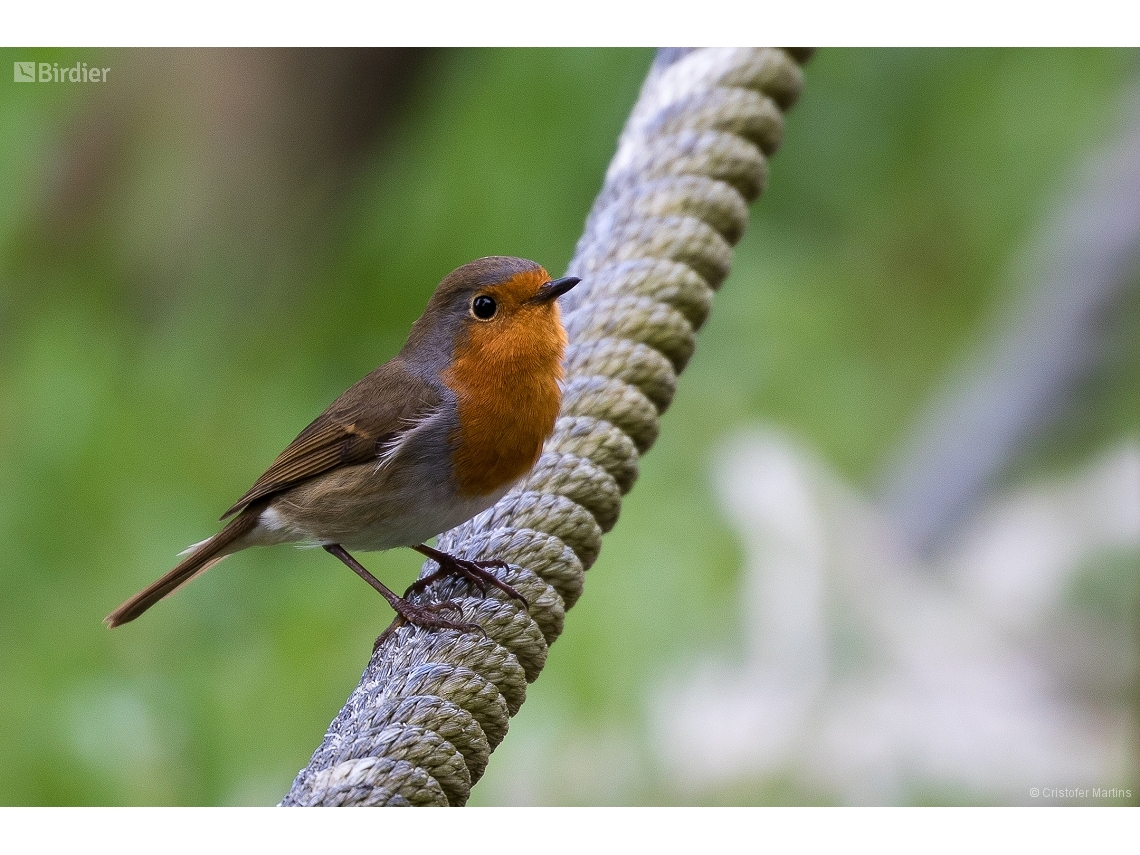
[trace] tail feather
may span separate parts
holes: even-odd
[[[184,553],[187,557],[166,574],[127,601],[105,618],[104,622],[110,629],[134,620],[160,600],[177,590],[197,576],[205,572],[240,547],[234,544],[256,527],[261,508],[247,508],[247,509],[213,537],[192,547]]]

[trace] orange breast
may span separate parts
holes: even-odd
[[[456,394],[460,427],[457,433],[453,464],[460,491],[464,495],[487,495],[520,478],[536,463],[545,440],[551,434],[561,404],[561,363],[566,342],[556,303],[533,306],[523,305],[500,323],[473,323],[459,341],[451,367],[441,377]]]

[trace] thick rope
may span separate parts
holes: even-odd
[[[494,507],[440,537],[438,549],[472,559],[502,558],[512,566],[498,575],[527,598],[530,610],[493,588],[484,595],[459,578],[440,579],[419,596],[419,602],[451,600],[462,608],[461,620],[480,624],[486,635],[401,626],[375,652],[357,686],[282,805],[463,805],[525,698],[526,684],[536,679],[569,609],[582,593],[585,572],[599,556],[602,534],[616,523],[622,498],[637,478],[639,458],[658,436],[659,417],[673,397],[677,376],[694,352],[694,333],[708,315],[713,293],[730,271],[732,245],[743,235],[748,205],[764,189],[768,159],[783,138],[783,114],[799,95],[806,52],[775,49],[672,49],[659,52],[625,129],[568,271],[583,282],[563,300],[569,342],[562,412],[535,470]],[[421,575],[437,568],[430,560]]]

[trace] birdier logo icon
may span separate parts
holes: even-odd
[[[53,83],[107,83],[111,67],[101,67],[89,66],[87,62],[78,61],[71,65],[61,66],[59,62],[31,62],[15,61],[14,66],[14,82]]]

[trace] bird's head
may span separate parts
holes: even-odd
[[[450,366],[460,359],[524,367],[532,364],[536,370],[557,372],[567,342],[556,299],[581,281],[575,276],[552,280],[544,268],[532,261],[507,256],[490,256],[463,265],[444,278],[433,295],[423,315],[414,325],[405,350],[412,346],[445,354]]]

